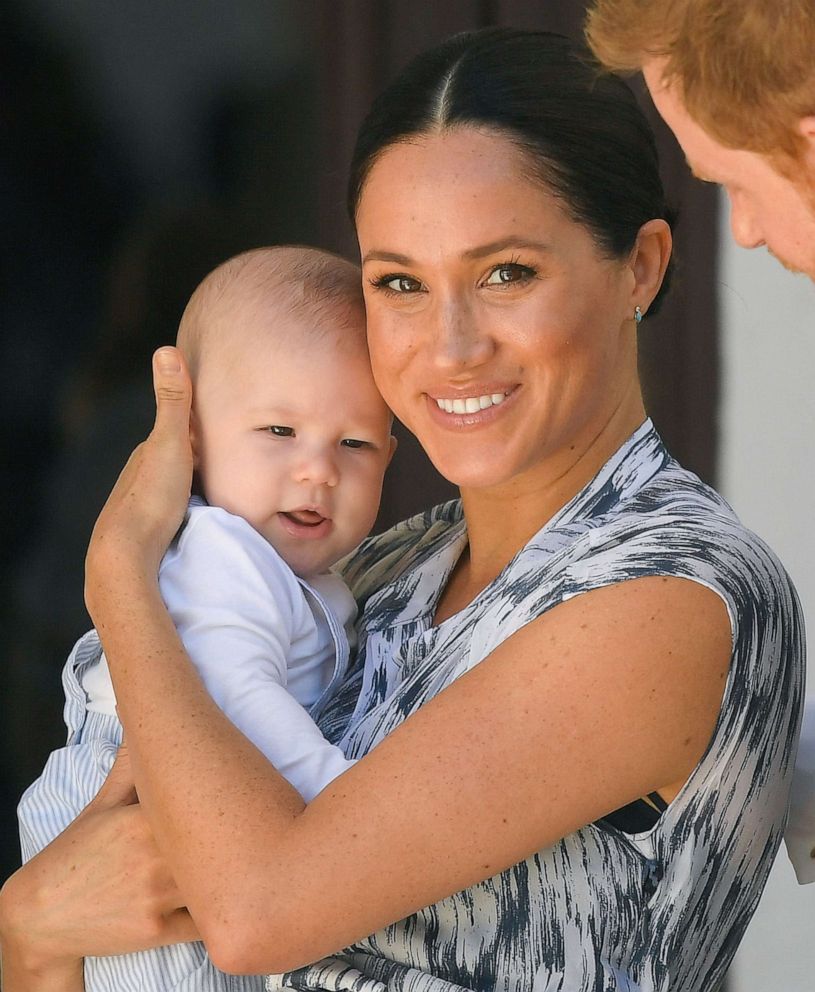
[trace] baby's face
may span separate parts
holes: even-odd
[[[337,343],[342,329],[317,336],[301,327],[303,318],[283,315],[273,337],[250,334],[217,355],[205,355],[196,385],[193,437],[198,472],[207,501],[247,520],[277,551],[297,574],[304,577],[322,572],[357,545],[371,529],[378,511],[383,477],[395,443],[390,435],[390,414],[373,381],[366,351],[361,343]]]

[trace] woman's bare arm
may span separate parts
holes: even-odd
[[[162,538],[154,535],[161,512],[140,510],[146,480],[161,478],[166,493],[178,488],[170,450],[183,419],[175,406],[168,417],[160,381],[159,430],[140,467],[120,482],[100,520],[89,557],[89,603],[114,673],[120,712],[129,737],[136,780],[146,814],[216,964],[229,971],[279,971],[315,959],[421,907],[495,873],[642,794],[687,777],[707,746],[718,712],[731,650],[730,629],[725,607],[716,594],[686,579],[643,578],[583,595],[554,609],[511,637],[486,660],[430,702],[308,806],[221,714],[198,680],[162,604],[154,574]]]
[[[304,808],[297,794],[224,719],[191,675],[172,631],[150,619],[159,605],[140,595],[146,611],[137,644],[126,648],[145,661],[126,672],[126,725],[139,724],[133,743],[137,778],[146,812],[216,963],[227,970],[282,970],[314,959],[506,867],[639,796],[686,777],[703,753],[715,724],[730,652],[730,631],[724,607],[714,593],[684,580],[643,579],[588,594],[557,608],[513,636],[480,665],[443,692]]]

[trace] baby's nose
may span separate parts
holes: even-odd
[[[316,485],[335,486],[339,480],[339,474],[336,459],[333,453],[321,448],[306,453],[296,466],[295,475],[297,481],[303,483],[310,483]]]

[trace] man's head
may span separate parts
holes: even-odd
[[[731,197],[733,236],[746,248],[764,244],[789,267],[807,272],[815,280],[815,5],[809,0],[596,0],[587,20],[587,39],[601,63],[615,72],[633,72],[641,69],[658,110],[674,132],[696,174],[724,185]]]
[[[192,296],[182,318],[177,339],[193,376],[194,398],[191,428],[198,483],[208,502],[243,517],[264,536],[299,575],[309,576],[325,570],[366,536],[377,514],[383,475],[393,449],[390,414],[373,381],[368,357],[359,269],[347,261],[312,248],[282,247],[257,249],[232,258],[208,275]]]

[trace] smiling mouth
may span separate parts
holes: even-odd
[[[462,398],[433,398],[439,409],[447,413],[456,414],[471,414],[502,404],[509,394],[505,392],[500,392]]]

